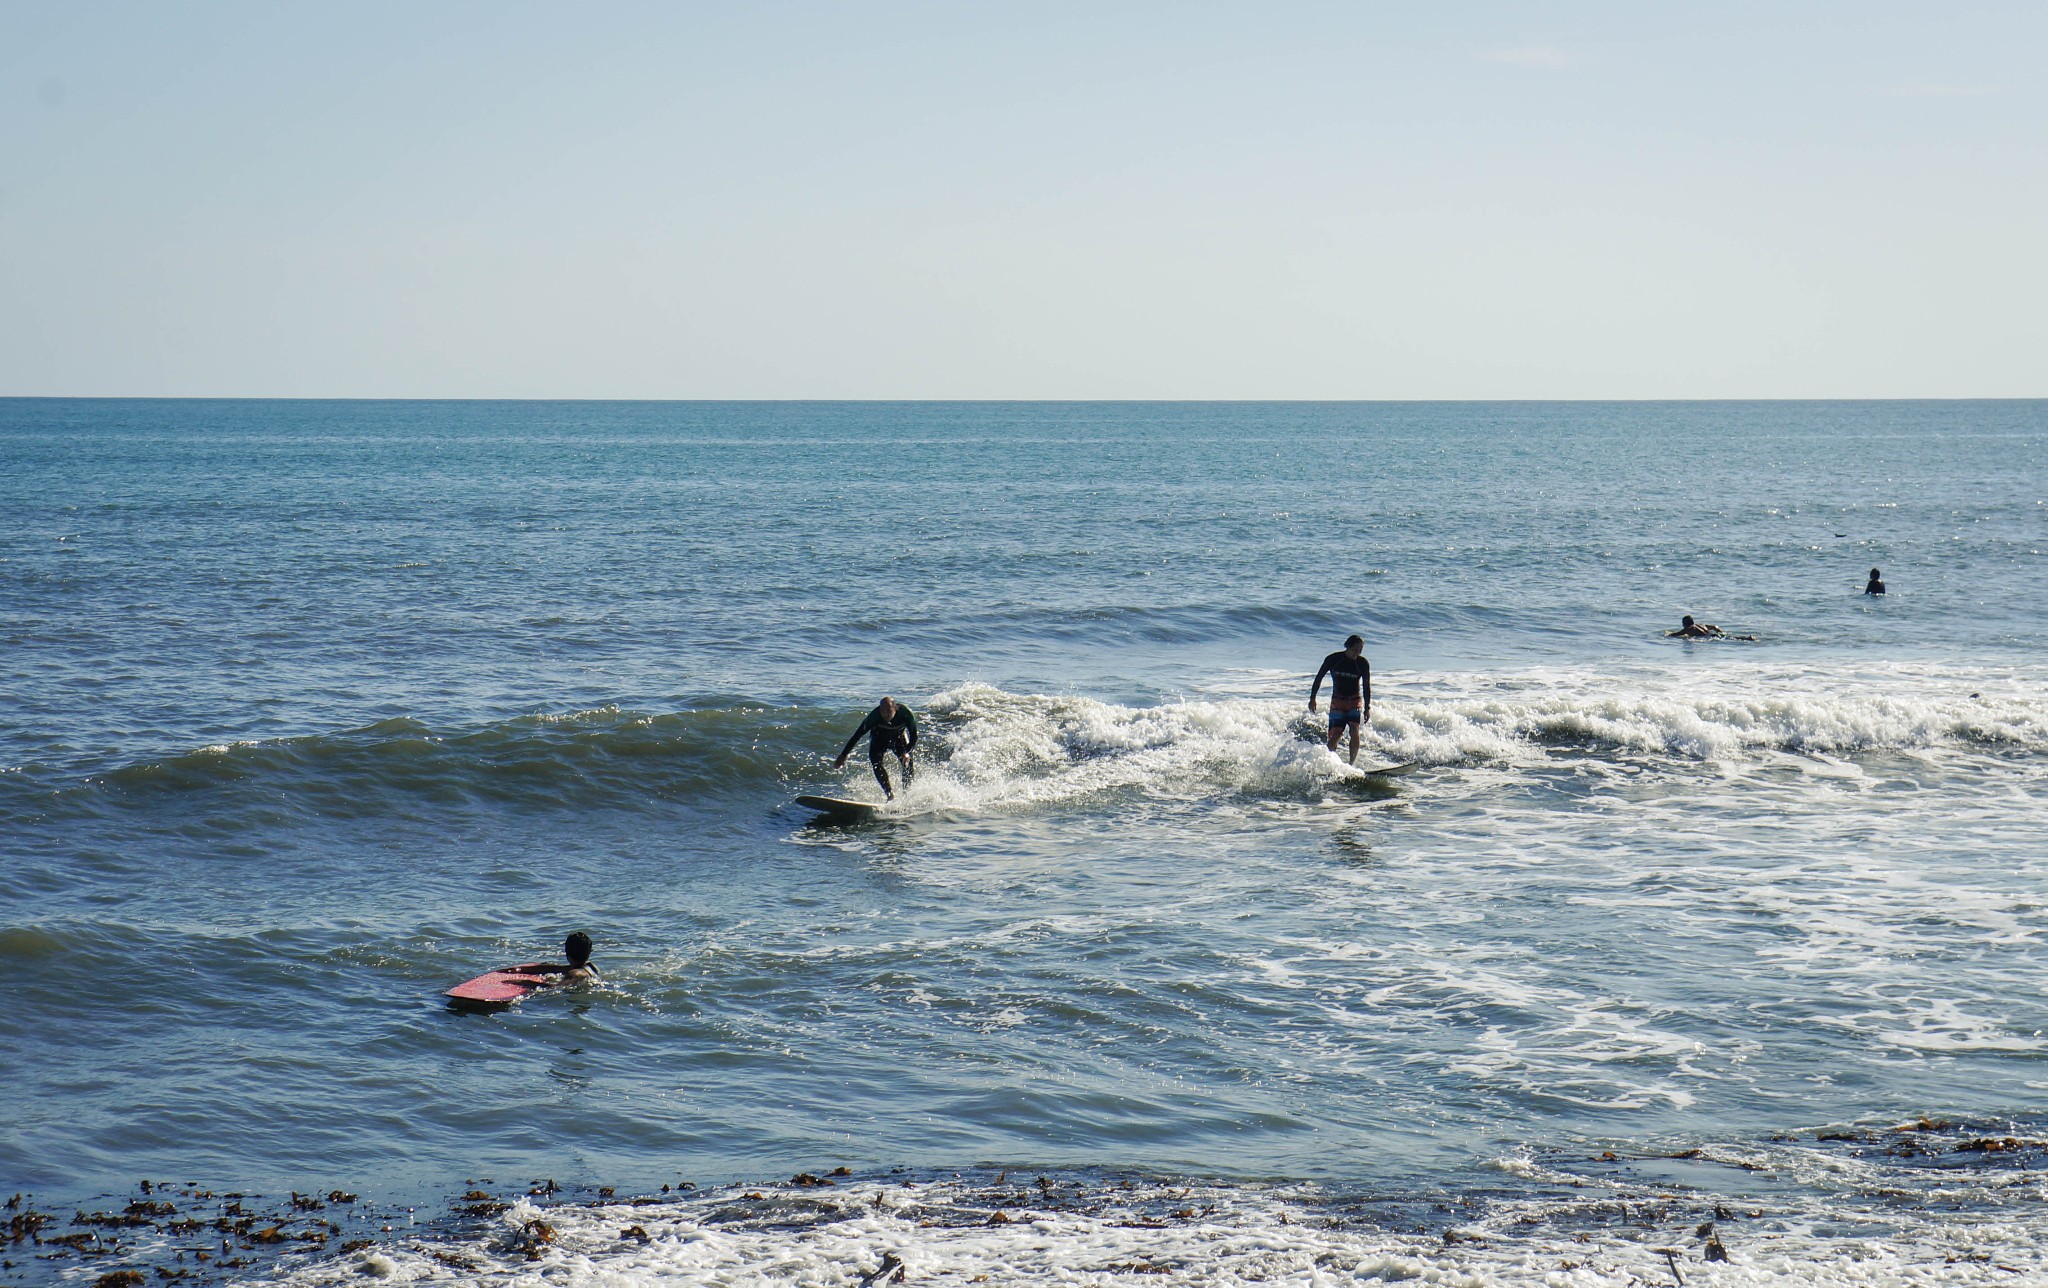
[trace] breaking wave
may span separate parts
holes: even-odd
[[[777,707],[745,703],[674,712],[641,712],[612,707],[512,719],[469,729],[437,730],[415,719],[395,719],[344,732],[216,745],[114,768],[57,793],[129,799],[198,791],[275,790],[304,808],[350,814],[373,811],[385,796],[603,808],[810,790],[873,793],[863,762],[835,776],[827,763],[855,709],[850,704]],[[1705,689],[1592,676],[1442,677],[1387,685],[1362,738],[1361,763],[1534,766],[1567,752],[1587,757],[1692,764],[1782,754],[1845,756],[1884,751],[2036,756],[2048,750],[2048,702],[2027,693],[1933,692],[1901,683],[1829,691],[1809,681],[1770,677]],[[1226,696],[1130,706],[1077,695],[1036,695],[970,683],[926,699],[922,772],[901,809],[922,812],[1068,803],[1119,792],[1159,799],[1198,799],[1226,793],[1310,798],[1357,773],[1322,749],[1320,723],[1295,696]],[[33,768],[7,777],[10,791],[32,791]]]
[[[1891,693],[1643,691],[1581,681],[1522,679],[1469,684],[1440,680],[1418,695],[1379,701],[1361,741],[1360,762],[1436,765],[1544,763],[1559,749],[1600,757],[1661,758],[1682,764],[1776,753],[1844,755],[1888,751],[2048,752],[2048,703],[2031,697],[1914,697]],[[1297,698],[1201,698],[1142,708],[1082,697],[1014,694],[986,685],[967,685],[939,695],[927,705],[948,732],[947,756],[938,773],[919,779],[918,799],[935,808],[1069,801],[1107,792],[1138,791],[1161,797],[1201,797],[1224,791],[1284,795],[1313,794],[1356,774],[1321,747],[1319,722]]]

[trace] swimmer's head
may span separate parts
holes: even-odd
[[[1870,571],[1870,579],[1874,581],[1881,579],[1880,569],[1873,567]]]
[[[1360,635],[1352,634],[1345,641],[1346,651],[1355,654],[1362,649],[1364,641]]]
[[[564,942],[564,950],[570,966],[581,966],[588,962],[592,951],[592,941],[586,933],[579,931],[568,935]]]
[[[1694,620],[1692,616],[1688,615],[1682,616],[1682,627],[1690,627],[1694,625]]]
[[[892,696],[885,696],[880,699],[877,709],[887,718],[893,718],[897,704]]]

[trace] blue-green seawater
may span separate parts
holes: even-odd
[[[1372,1188],[1515,1184],[1520,1160],[1620,1151],[1759,1150],[1776,1134],[1934,1116],[2026,1138],[2048,1096],[2048,610],[2048,403],[814,404],[0,400],[0,1189],[86,1194],[161,1175],[225,1186],[431,1192],[492,1171],[647,1188],[820,1167],[1110,1169]],[[839,772],[830,757],[880,693],[908,701],[925,725],[917,787],[872,825],[819,825],[794,795],[875,792],[860,752]],[[1421,763],[1409,776],[1358,783],[1320,749],[1308,675],[1353,630],[1366,637],[1376,699],[1361,761]],[[569,929],[589,931],[608,984],[486,1017],[449,1013],[440,991],[486,968],[556,952]],[[1689,644],[1663,636],[1686,612],[1757,641]]]

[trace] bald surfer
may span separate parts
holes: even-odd
[[[918,739],[916,715],[889,696],[884,696],[849,738],[834,763],[834,769],[843,768],[856,743],[865,735],[869,738],[869,756],[873,772],[887,799],[893,800],[894,793],[886,768],[887,757],[894,753],[900,764],[902,785],[907,789],[914,775],[914,768],[911,756]]]
[[[1308,706],[1311,713],[1317,712],[1317,699],[1324,677],[1329,676],[1332,684],[1326,740],[1327,750],[1335,754],[1341,732],[1348,730],[1350,763],[1356,764],[1361,724],[1369,718],[1371,698],[1370,665],[1363,655],[1363,638],[1355,634],[1346,638],[1344,650],[1326,655],[1312,683]]]

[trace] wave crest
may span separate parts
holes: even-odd
[[[286,791],[302,804],[348,813],[394,793],[436,799],[476,799],[531,803],[615,804],[732,790],[784,778],[804,744],[817,742],[816,718],[752,705],[655,714],[624,710],[616,706],[522,717],[467,730],[440,733],[417,719],[394,718],[350,731],[207,746],[196,751],[121,767],[91,779],[92,785],[126,797],[257,784]]]
[[[1911,698],[1890,694],[1720,695],[1631,691],[1517,680],[1509,693],[1437,693],[1379,701],[1361,739],[1360,762],[1414,762],[1428,765],[1545,763],[1558,748],[1591,754],[1699,762],[1782,752],[1849,754],[1868,751],[1961,748],[2031,752],[2048,751],[2048,705],[2031,699]],[[1077,696],[1020,695],[973,683],[936,696],[927,707],[950,731],[950,754],[937,783],[919,779],[919,797],[936,806],[1061,801],[1126,789],[1164,797],[1193,797],[1231,791],[1265,795],[1317,793],[1353,772],[1321,747],[1322,721],[1297,700],[1228,697],[1135,708]]]
[[[1387,708],[1374,725],[1395,745],[1425,760],[1512,758],[1528,747],[1576,747],[1701,760],[1734,758],[1760,751],[1848,754],[1867,751],[1970,747],[2037,752],[2048,749],[2048,706],[2027,700],[1774,691],[1760,694],[1602,692],[1571,688],[1551,694],[1429,700]]]
[[[370,813],[394,796],[440,801],[479,800],[562,807],[618,807],[713,798],[753,799],[787,790],[871,791],[864,765],[856,763],[836,779],[823,765],[855,715],[847,705],[783,707],[736,703],[660,714],[604,707],[526,716],[465,730],[440,731],[416,719],[396,718],[342,732],[226,744],[124,766],[87,780],[88,795],[145,800],[170,792],[253,789],[323,812]],[[1568,750],[1596,759],[1701,763],[1789,753],[1845,755],[1888,750],[2036,755],[2048,750],[2048,703],[2029,696],[1913,696],[1896,682],[1868,691],[1725,684],[1716,692],[1650,687],[1607,677],[1520,677],[1387,682],[1362,738],[1361,761],[1457,765],[1539,765]],[[1217,697],[1136,707],[1075,695],[1020,694],[976,682],[945,691],[921,704],[929,730],[915,787],[899,808],[905,812],[964,811],[1074,802],[1109,794],[1192,800],[1224,794],[1313,799],[1355,772],[1322,748],[1322,722],[1296,697]]]

